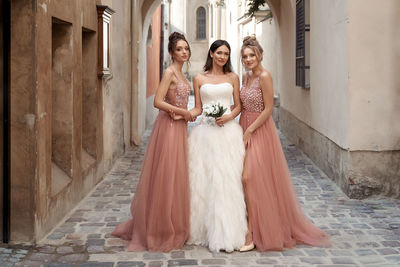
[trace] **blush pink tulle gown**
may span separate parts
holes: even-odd
[[[248,213],[249,229],[252,233],[253,241],[258,251],[275,250],[280,250],[293,247],[297,244],[307,244],[313,246],[330,246],[329,236],[310,222],[302,211],[293,186],[287,164],[272,116],[271,116],[257,129],[251,135],[250,143],[246,149],[243,174],[243,183]],[[260,83],[260,77],[256,78],[251,85],[247,88],[248,73],[246,73],[240,95],[242,106],[242,111],[240,119],[240,124],[244,131],[253,123],[264,109],[264,103]]]
[[[189,194],[187,140],[187,123],[183,120],[173,121],[166,112],[160,110],[151,134],[144,159],[139,183],[131,205],[131,219],[117,226],[112,235],[116,236],[129,241],[126,251],[141,251],[145,250],[165,252],[181,248],[189,237],[189,209],[190,203]],[[187,108],[188,98],[190,91],[190,86],[187,80],[182,80],[175,74],[178,80],[176,89],[169,89],[165,101],[180,108]]]

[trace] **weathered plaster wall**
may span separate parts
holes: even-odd
[[[349,112],[348,93],[348,84],[347,21],[347,0],[334,1],[323,0],[319,1],[310,1],[310,71],[311,90],[305,90],[295,86],[295,4],[291,2],[281,2],[281,14],[285,19],[280,21],[280,42],[282,63],[278,73],[278,82],[281,101],[281,106],[312,128],[324,135],[343,148],[349,148],[348,135],[348,116]]]
[[[146,49],[147,68],[146,97],[146,128],[150,126],[154,121],[158,113],[158,109],[154,108],[153,102],[155,94],[160,82],[160,74],[161,34],[161,4],[153,14],[151,26],[151,36],[147,36],[148,43]]]
[[[279,89],[281,93],[280,125],[283,133],[298,146],[352,198],[362,198],[377,194],[382,194],[399,197],[400,191],[398,180],[400,176],[399,160],[399,124],[394,115],[399,113],[399,76],[397,75],[399,67],[399,35],[393,34],[399,27],[397,16],[400,4],[396,1],[387,1],[376,9],[376,3],[361,1],[311,1],[310,63],[311,89],[306,90],[295,87],[295,53],[294,2],[280,2],[279,37],[280,48],[278,54],[278,71]]]
[[[359,0],[352,0],[347,2],[349,7],[349,80],[350,110],[350,129],[349,133],[350,149],[360,151],[366,150],[377,151],[400,150],[400,125],[398,117],[400,113],[400,24],[399,16],[400,12],[400,1],[394,0],[389,0],[377,2],[370,0],[363,1]]]
[[[34,1],[14,0],[11,6],[11,35],[17,37],[12,39],[11,60],[11,91],[10,89],[11,123],[11,211],[12,209],[10,221],[12,226],[10,236],[11,240],[31,241],[35,235],[33,219],[35,215],[34,209],[36,204],[34,191],[36,187],[35,181],[37,160],[36,155],[37,151],[36,146],[37,132],[35,99],[37,91],[35,84],[36,74],[33,67],[36,66],[35,45],[35,31],[34,27],[35,23]]]
[[[131,38],[130,34],[131,20],[130,14],[131,10],[131,6],[129,1],[112,1],[112,6],[110,6],[115,12],[111,19],[111,44],[110,65],[112,76],[107,78],[103,79],[103,98],[104,120],[103,128],[104,134],[104,166],[105,170],[109,170],[116,159],[125,152],[125,147],[130,145],[129,135],[130,129],[130,114],[131,66],[131,48],[130,44]]]
[[[186,27],[186,37],[190,44],[192,53],[188,70],[189,77],[192,78],[197,74],[203,72],[203,67],[205,63],[207,57],[207,53],[209,48],[209,13],[207,4],[206,0],[193,0],[187,2],[186,20],[187,18]],[[197,30],[197,23],[196,21],[197,17],[196,13],[199,7],[204,7],[206,14],[206,39],[202,40],[196,38]],[[185,67],[183,71],[186,71]]]

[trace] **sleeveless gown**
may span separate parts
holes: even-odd
[[[187,123],[183,120],[173,121],[166,112],[160,110],[153,127],[144,159],[139,183],[131,205],[131,219],[117,226],[112,235],[116,236],[129,241],[126,251],[140,251],[145,250],[167,252],[173,249],[178,249],[182,247],[189,237],[189,191],[187,151]],[[188,97],[191,90],[187,80],[183,81],[175,74],[178,80],[177,88],[168,90],[165,100],[172,105],[187,109]]]
[[[222,127],[209,122],[215,119],[203,116],[199,124],[191,130],[188,141],[189,145],[189,172],[191,204],[190,209],[190,238],[188,243],[192,244],[208,246],[211,251],[218,251],[223,250],[230,252],[241,247],[244,243],[247,230],[246,210],[241,179],[245,151],[242,139],[242,129],[236,121],[231,120]],[[226,114],[230,113],[230,107],[234,89],[230,83],[221,83],[219,84],[203,84],[200,89],[200,96],[203,105],[215,101],[220,101],[224,107],[228,107]]]
[[[246,149],[243,176],[243,184],[245,191],[249,223],[249,228],[252,232],[253,241],[258,251],[275,250],[280,250],[293,247],[297,244],[306,244],[314,246],[329,246],[329,236],[312,224],[303,213],[294,189],[286,161],[272,116],[270,116],[263,124],[252,133],[250,143]],[[240,124],[244,131],[253,123],[264,109],[263,97],[258,76],[247,89],[248,72],[246,73],[240,95],[242,106],[242,111],[240,119]]]

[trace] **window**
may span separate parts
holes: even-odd
[[[98,28],[99,44],[98,42],[99,56],[98,61],[99,65],[98,76],[101,77],[111,75],[110,64],[110,25],[111,15],[116,12],[106,6],[101,5],[97,5],[98,21]]]
[[[310,25],[306,23],[308,23],[308,13],[306,7],[306,0],[296,0],[296,86],[300,86],[303,88],[310,88],[309,75],[310,66],[309,65],[309,55],[308,51],[309,45],[309,37]]]
[[[204,7],[199,7],[196,12],[196,22],[197,28],[196,35],[196,39],[203,40],[201,39],[206,39],[206,11]]]

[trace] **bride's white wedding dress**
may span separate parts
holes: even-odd
[[[188,243],[192,244],[208,246],[210,250],[215,251],[224,250],[228,252],[238,249],[244,244],[247,227],[246,209],[241,179],[245,149],[242,138],[242,129],[235,120],[228,121],[222,128],[209,122],[210,118],[204,118],[191,130],[188,141],[189,153],[190,203],[190,239]],[[218,101],[228,108],[225,114],[230,113],[230,107],[234,89],[230,83],[221,83],[219,84],[205,84],[201,86],[200,93],[202,105]]]

